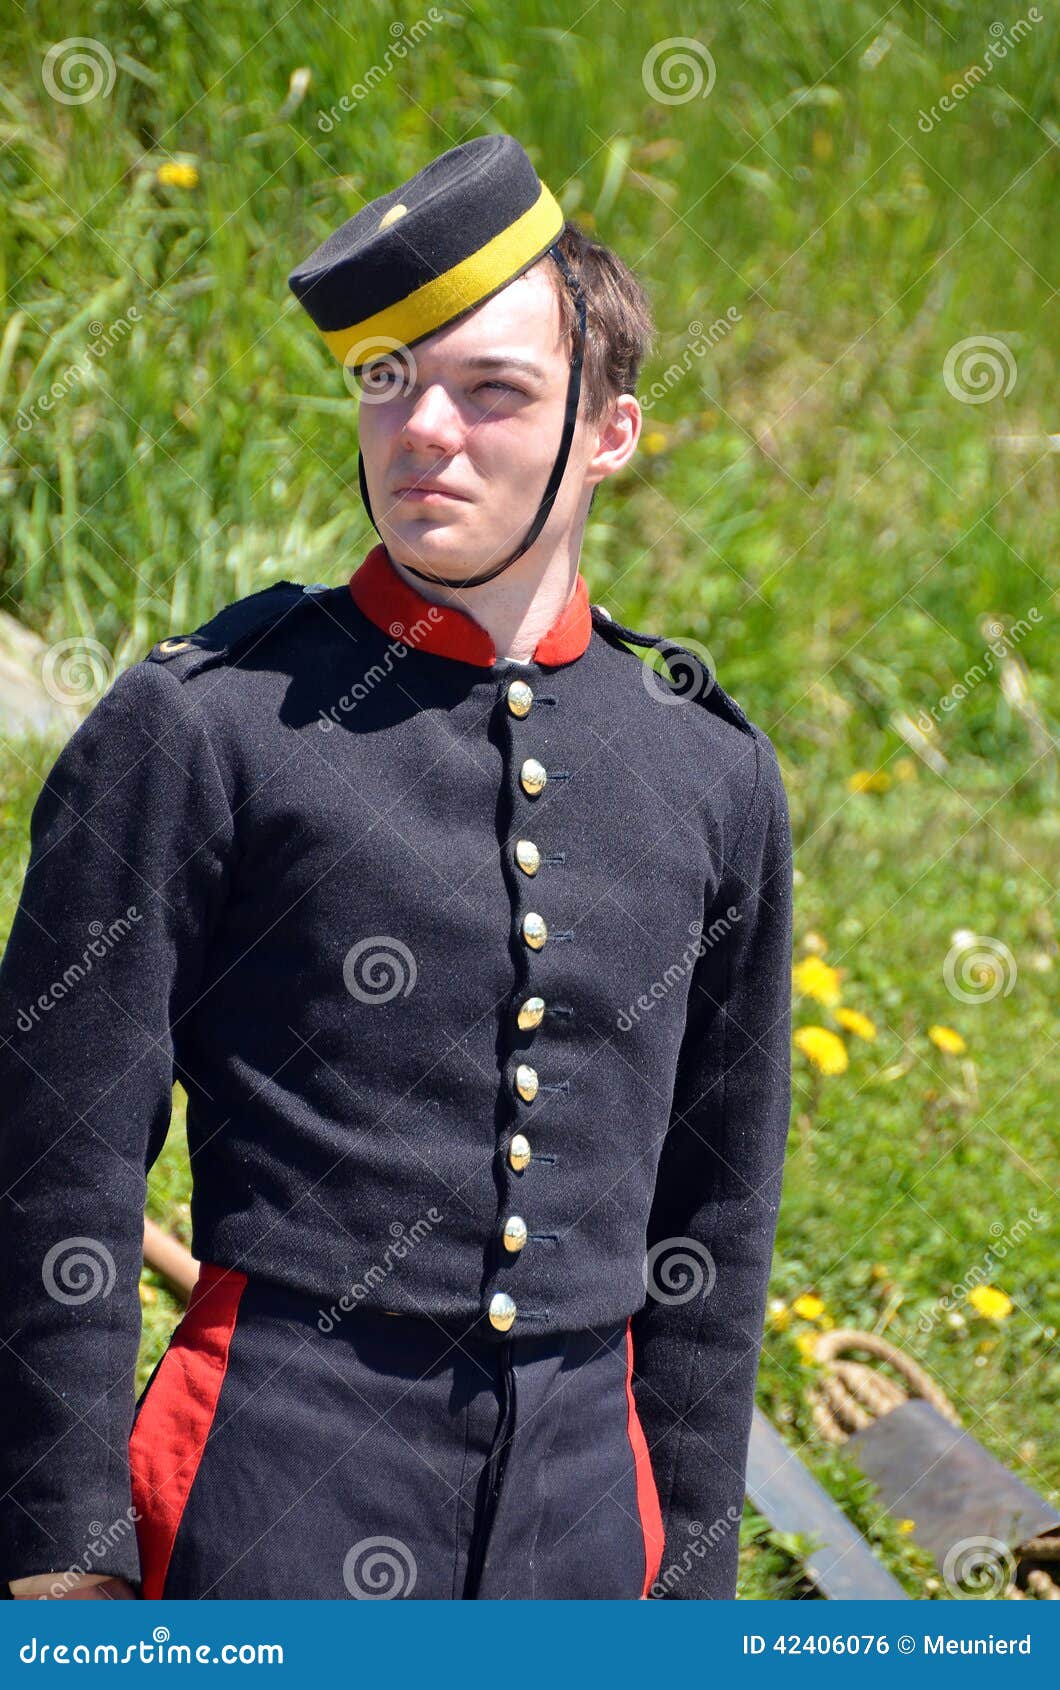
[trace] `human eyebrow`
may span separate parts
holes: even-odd
[[[470,370],[505,370],[518,371],[540,384],[544,382],[546,376],[539,366],[530,361],[514,355],[492,353],[472,356],[462,360],[464,367]]]

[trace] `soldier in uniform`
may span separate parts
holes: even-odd
[[[495,135],[459,145],[346,221],[290,278],[291,289],[360,393],[360,487],[379,539],[350,575],[328,584],[279,581],[160,645],[120,674],[55,760],[32,813],[30,858],[0,976],[3,1238],[1,1578],[16,1594],[205,1598],[702,1599],[734,1596],[745,1465],[789,1114],[790,832],[775,750],[690,650],[622,625],[590,600],[578,557],[592,491],[634,455],[642,417],[633,391],[651,324],[635,277],[570,223],[516,141]],[[186,1090],[197,1286],[164,1354],[135,1402],[144,1184],[168,1131],[174,1078]]]

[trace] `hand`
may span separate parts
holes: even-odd
[[[39,1599],[86,1599],[95,1600],[136,1599],[136,1593],[129,1583],[120,1577],[98,1574],[80,1574],[69,1576],[60,1572],[53,1572],[9,1580],[12,1598],[16,1600]]]

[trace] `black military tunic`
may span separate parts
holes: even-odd
[[[335,1320],[390,1311],[460,1327],[486,1343],[630,1325],[635,1403],[648,1445],[666,1537],[658,1593],[683,1599],[733,1595],[744,1468],[788,1124],[791,861],[786,801],[772,744],[692,658],[675,657],[673,685],[634,649],[651,643],[589,605],[585,580],[525,666],[499,657],[482,625],[417,593],[377,546],[346,584],[312,588],[284,581],[233,604],[191,635],[165,641],[121,674],[59,754],[33,810],[30,860],[0,978],[4,1306],[0,1388],[8,1476],[0,1516],[0,1578],[71,1564],[94,1529],[127,1511],[145,1176],[166,1138],[174,1077],[187,1089],[195,1256],[313,1300]],[[139,1578],[135,1539],[122,1538],[98,1569]],[[86,1298],[63,1252],[106,1285]]]

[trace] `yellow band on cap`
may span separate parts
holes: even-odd
[[[348,366],[351,373],[370,359],[422,339],[489,296],[545,250],[561,232],[565,221],[563,211],[544,183],[539,198],[530,209],[474,253],[398,302],[348,328],[324,332],[323,338],[339,362],[345,364],[348,354],[355,353]]]

